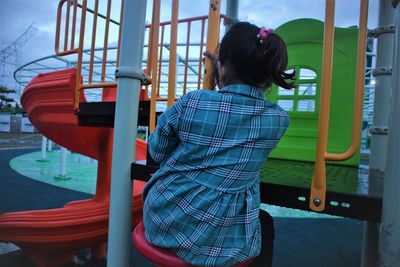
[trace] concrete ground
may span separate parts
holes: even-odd
[[[41,141],[42,135],[38,133],[16,133],[4,132],[0,132],[0,149],[4,148],[27,147],[40,147],[41,145]]]

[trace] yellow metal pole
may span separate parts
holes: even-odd
[[[72,26],[71,37],[70,49],[73,49],[75,46],[75,40],[76,26],[77,10],[78,5],[77,1],[74,1],[73,16]],[[83,7],[82,8],[83,10]],[[85,8],[86,10],[86,7]]]
[[[207,39],[206,50],[211,52],[215,52],[218,46],[219,38],[220,11],[220,0],[210,0],[210,4],[209,11],[208,20]],[[205,71],[203,83],[203,89],[211,90],[215,89],[211,85],[212,74],[213,68],[212,62],[207,57],[205,60]]]
[[[65,52],[68,48],[69,32],[69,27],[70,21],[69,23],[70,15],[70,10],[71,5],[70,0],[68,0],[67,3],[66,19],[65,28],[64,46],[64,50]]]
[[[98,14],[99,0],[96,0],[95,3],[93,18],[92,39],[90,55],[89,74],[89,78],[88,83],[91,84],[93,80],[94,64],[95,45],[96,41],[97,23]],[[117,59],[118,61],[118,56]]]
[[[105,28],[104,40],[103,49],[102,67],[101,78],[101,82],[103,82],[105,81],[106,73],[107,55],[108,47],[108,41],[109,29],[111,10],[111,0],[108,0],[107,7],[107,12]]]
[[[158,57],[158,50],[159,34],[160,16],[160,12],[161,0],[154,0],[153,5],[153,12],[151,36],[151,50],[152,48],[151,55],[151,76],[152,80],[151,91],[151,95],[150,102],[151,100],[150,109],[150,115],[149,130],[150,134],[155,128],[156,104],[157,79]]]
[[[325,207],[326,183],[326,167],[325,154],[327,150],[329,121],[330,103],[331,88],[332,72],[333,52],[334,26],[335,0],[326,0],[324,33],[323,48],[322,74],[321,85],[320,105],[317,142],[315,166],[312,181],[310,199],[310,208],[315,211],[323,211]]]
[[[331,160],[338,161],[345,160],[350,158],[358,151],[360,142],[361,134],[363,100],[364,94],[365,67],[366,51],[367,28],[368,12],[368,0],[361,0],[360,7],[359,29],[358,36],[358,45],[356,75],[355,97],[354,104],[353,127],[352,138],[352,142],[350,148],[345,152],[341,154],[336,154],[328,153],[324,156],[326,160]]]
[[[172,3],[171,25],[170,46],[169,63],[168,86],[168,98],[167,107],[172,106],[175,102],[176,88],[177,60],[177,40],[178,22],[179,4],[179,0],[173,0]]]
[[[81,80],[82,59],[83,57],[84,38],[85,28],[86,16],[87,0],[83,0],[82,5],[81,21],[80,30],[79,45],[78,54],[77,71],[76,84],[75,93],[74,106],[75,110],[79,110],[80,95],[81,85],[82,87]]]

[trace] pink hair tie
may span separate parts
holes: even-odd
[[[263,39],[264,41],[269,35],[269,34],[273,32],[273,29],[266,29],[265,27],[261,27],[259,33],[257,34],[257,38],[260,39],[260,43],[263,43]]]

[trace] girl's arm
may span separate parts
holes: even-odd
[[[172,154],[172,153],[177,147],[180,141],[178,136],[179,126],[180,119],[183,113],[183,107],[186,97],[187,96],[183,96],[171,107],[166,110],[158,119],[156,128],[150,136],[148,142],[148,149],[150,154],[154,161],[159,162],[163,161]]]

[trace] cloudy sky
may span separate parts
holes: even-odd
[[[54,43],[56,15],[59,0],[0,0],[0,50],[5,48],[22,34],[27,27],[33,23],[38,30],[30,40],[25,44],[21,50],[21,64],[23,64],[42,57],[54,54]],[[294,19],[307,17],[323,20],[325,0],[240,0],[239,11],[239,19],[249,21],[258,25],[263,25],[274,28],[286,22]],[[358,24],[359,5],[359,0],[336,0],[336,13],[335,22],[337,26],[344,27],[352,26]],[[208,0],[180,0],[179,18],[184,18],[201,15],[206,15],[208,11]],[[369,28],[374,28],[377,24],[378,12],[378,0],[370,0],[369,15]],[[170,8],[171,0],[162,0],[162,6],[161,21],[169,20],[170,16]],[[148,0],[147,16],[146,20],[150,22],[151,6],[152,1]],[[225,10],[226,0],[222,0],[222,14]],[[106,2],[106,0],[102,0],[99,2]],[[115,13],[114,17],[118,17]]]

